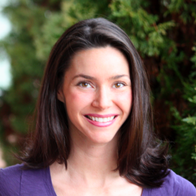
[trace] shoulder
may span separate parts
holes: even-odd
[[[163,185],[164,186],[168,189],[168,188],[172,186],[172,190],[175,196],[176,195],[183,196],[187,195],[192,196],[196,196],[196,189],[193,184],[184,178],[178,175],[171,170],[170,171],[170,172],[168,176],[167,176]]]
[[[148,193],[151,193],[146,195],[153,195],[166,196],[164,195],[171,196],[196,196],[196,189],[192,183],[182,177],[178,175],[174,172],[171,169],[169,173],[165,178],[164,181],[161,187],[157,188],[153,188],[148,190]]]
[[[0,186],[1,194],[4,195],[9,195],[13,194],[14,195],[18,195],[15,193],[19,193],[20,188],[20,184],[22,172],[22,165],[18,165],[8,167],[4,169],[0,169]]]
[[[13,196],[24,195],[30,195],[32,196],[41,194],[42,195],[51,195],[49,194],[48,193],[48,186],[50,186],[50,176],[48,168],[44,169],[24,169],[24,165],[20,164],[17,165],[5,168],[0,170],[0,196],[3,195],[9,196],[15,195]]]

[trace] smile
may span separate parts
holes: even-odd
[[[88,116],[86,117],[92,120],[92,121],[101,122],[102,123],[103,122],[107,122],[111,121],[116,117],[114,116],[104,118],[98,117]]]
[[[118,115],[111,114],[109,115],[93,115],[89,114],[84,116],[86,117],[86,118],[88,122],[95,126],[100,127],[106,127],[112,125],[115,121]]]

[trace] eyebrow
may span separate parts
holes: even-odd
[[[75,76],[74,76],[72,80],[74,80],[76,78],[81,77],[87,79],[93,80],[97,80],[97,79],[91,76],[83,74],[79,74]],[[128,77],[129,79],[131,78],[127,75],[124,74],[120,75],[116,75],[109,78],[113,80],[118,79],[124,77]]]
[[[120,75],[112,76],[111,79],[118,79],[124,77],[128,77],[129,79],[131,78],[127,75],[124,74]]]
[[[86,79],[95,80],[97,79],[95,78],[87,75],[81,74],[77,74],[79,75],[74,76],[72,80],[74,80],[76,78],[81,77]]]

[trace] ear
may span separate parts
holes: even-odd
[[[57,95],[58,100],[64,103],[64,98],[62,90],[58,90]]]

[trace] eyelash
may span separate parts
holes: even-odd
[[[85,81],[81,81],[83,82],[80,82],[76,85],[81,87],[84,88],[89,88],[89,87],[83,86],[82,87],[83,84],[90,85],[90,87],[92,87],[94,86],[90,83]]]

